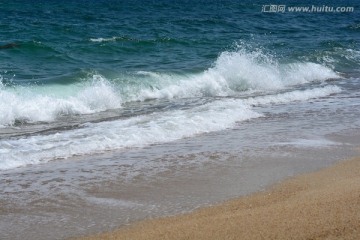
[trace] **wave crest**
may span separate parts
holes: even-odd
[[[152,79],[155,84],[150,87],[141,89],[137,95],[138,99],[131,100],[140,100],[164,98],[175,98],[205,96],[230,96],[242,91],[251,90],[276,90],[285,88],[290,86],[341,77],[336,72],[329,68],[322,65],[310,62],[302,62],[282,64],[274,60],[271,56],[266,55],[259,51],[249,53],[244,50],[240,50],[235,52],[224,52],[220,54],[213,67],[199,74],[185,76],[160,74],[152,73],[147,75]]]
[[[117,108],[121,107],[121,98],[116,92],[111,84],[105,79],[98,75],[94,75],[92,81],[86,86],[80,90],[73,96],[56,96],[54,92],[50,94],[35,94],[33,93],[40,89],[29,88],[5,89],[0,89],[0,112],[2,113],[0,116],[0,126],[13,125],[16,121],[27,122],[54,121],[59,115],[67,115],[86,114],[103,111],[109,109]]]

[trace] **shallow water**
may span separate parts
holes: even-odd
[[[294,174],[315,170],[356,154],[354,148],[358,146],[360,125],[358,108],[360,103],[357,93],[353,91],[352,98],[346,98],[343,93],[309,102],[300,102],[255,108],[264,116],[235,124],[233,128],[166,143],[154,144],[139,148],[124,149],[86,157],[82,156],[57,160],[42,164],[2,171],[1,180],[2,193],[1,198],[1,231],[4,239],[50,239],[60,239],[107,230],[142,219],[185,212],[196,208],[260,190],[271,184]],[[18,226],[15,230],[9,226]]]

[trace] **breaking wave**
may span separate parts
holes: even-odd
[[[221,53],[211,68],[196,74],[177,74],[140,71],[110,80],[98,74],[94,74],[85,84],[74,83],[70,85],[64,85],[23,86],[7,87],[0,85],[0,126],[8,126],[18,122],[25,122],[54,121],[58,116],[94,113],[122,107],[122,103],[133,101],[143,101],[151,99],[159,99],[186,98],[216,96],[233,96],[248,90],[255,91],[265,91],[269,92],[315,81],[323,81],[341,76],[326,66],[310,62],[280,63],[274,58],[259,51],[248,52],[244,50],[237,51]]]

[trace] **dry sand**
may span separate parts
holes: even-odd
[[[152,239],[156,240],[163,239],[224,239],[360,239],[360,157],[339,163],[329,168],[313,173],[302,175],[285,181],[273,187],[269,190],[227,202],[220,205],[201,209],[189,214],[145,221],[108,233],[82,238],[87,240],[98,239]]]

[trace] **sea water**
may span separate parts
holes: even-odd
[[[53,234],[54,239],[110,228],[148,216],[169,214],[189,210],[195,207],[247,193],[291,174],[323,166],[348,153],[357,140],[346,141],[344,136],[358,136],[360,124],[360,46],[359,3],[355,1],[330,1],[295,3],[288,1],[279,3],[286,6],[328,6],[354,7],[354,12],[263,12],[269,3],[255,3],[251,1],[121,1],[114,0],[94,1],[19,1],[0,3],[0,42],[2,46],[13,43],[11,47],[0,49],[0,229],[4,239],[22,239],[30,228],[34,239],[48,239]],[[155,186],[167,183],[170,189],[179,185],[173,178],[183,181],[183,193],[177,193],[157,190],[159,195],[167,193],[168,199],[159,199],[150,194]],[[200,191],[206,178],[213,185],[212,194]],[[83,210],[75,215],[73,209],[88,209],[99,205],[99,210],[86,214]],[[120,211],[116,216],[109,213],[101,215],[103,208]],[[8,223],[20,226],[10,231]],[[213,180],[216,176],[224,179],[217,184]],[[254,172],[263,176],[258,179],[251,177]],[[322,160],[317,161],[305,153],[310,153]],[[45,226],[52,226],[57,231],[47,231]],[[237,166],[241,177],[234,172],[233,166]],[[197,191],[189,188],[188,184],[198,186]],[[225,169],[221,174],[216,168]],[[329,158],[333,150],[337,153]]]

